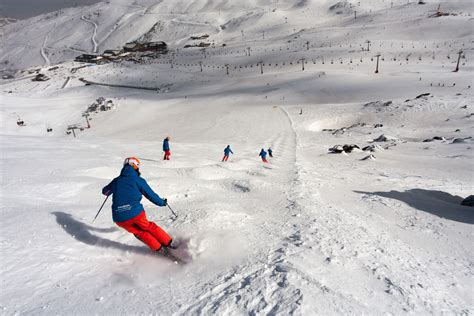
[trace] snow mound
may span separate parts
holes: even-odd
[[[334,4],[329,7],[329,12],[333,14],[340,15],[352,14],[353,12],[352,5],[347,1],[341,1]]]
[[[383,134],[377,137],[378,138],[373,139],[373,142],[400,142],[401,140],[401,139],[391,136]]]
[[[372,145],[367,146],[361,149],[364,151],[375,152],[381,152],[385,150],[382,146],[376,144],[372,144]]]
[[[376,157],[373,155],[371,154],[361,159],[362,161],[371,160],[376,160]]]

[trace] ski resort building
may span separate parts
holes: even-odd
[[[103,57],[98,55],[90,54],[83,54],[81,55],[76,57],[75,60],[75,61],[79,62],[96,63],[100,61]]]
[[[152,51],[159,52],[165,54],[168,52],[168,48],[166,43],[162,41],[158,41],[160,42],[147,42],[143,43],[133,42],[127,43],[124,47],[124,51],[129,52],[139,52]]]

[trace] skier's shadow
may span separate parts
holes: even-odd
[[[72,215],[62,212],[51,212],[56,217],[56,221],[64,231],[77,240],[85,244],[98,247],[109,248],[114,248],[119,250],[131,252],[139,254],[144,254],[149,255],[150,251],[148,248],[128,245],[102,238],[91,233],[92,232],[108,233],[117,231],[117,228],[113,227],[109,228],[99,228],[88,225],[75,219]]]

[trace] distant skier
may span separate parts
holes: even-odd
[[[268,151],[268,155],[272,158],[273,158],[273,151],[270,146],[267,151]]]
[[[168,135],[164,140],[163,143],[163,148],[164,156],[163,160],[170,160],[170,155],[171,155],[169,142],[170,138]]]
[[[232,155],[233,153],[233,152],[230,147],[230,145],[226,145],[228,146],[224,149],[224,157],[222,158],[222,162],[228,161],[228,159],[231,153]]]
[[[148,221],[143,206],[140,202],[143,195],[154,204],[162,207],[167,205],[167,199],[163,199],[150,188],[145,179],[141,178],[139,169],[140,165],[140,160],[134,157],[130,157],[125,159],[120,175],[114,179],[106,186],[102,189],[102,193],[107,196],[113,194],[112,214],[114,223],[135,235],[135,237],[144,243],[152,250],[157,251],[165,247],[162,251],[165,255],[168,251],[167,247],[171,247],[172,238],[162,229],[153,222]]]
[[[267,158],[266,160],[267,152],[262,148],[260,153],[259,155],[264,163],[268,163]]]

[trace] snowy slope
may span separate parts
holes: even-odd
[[[429,18],[437,10],[438,2],[419,6],[411,1],[366,1],[345,5],[342,14],[329,9],[336,1],[145,1],[111,1],[87,7],[62,10],[4,26],[2,61],[12,60],[5,69],[18,69],[12,79],[2,80],[0,88],[1,150],[1,280],[0,309],[4,315],[99,314],[243,314],[470,314],[474,310],[472,229],[474,212],[459,202],[473,192],[472,39],[472,3],[468,1],[441,1],[441,10],[458,15]],[[182,243],[177,254],[192,260],[182,267],[150,252],[142,243],[112,223],[109,201],[95,223],[91,222],[103,200],[99,190],[118,174],[124,157],[142,157],[142,174],[157,193],[167,198],[179,217],[174,221],[169,210],[144,202],[148,216]],[[171,54],[141,63],[123,62],[85,67],[70,60],[79,52],[114,48],[145,35],[170,43]],[[115,101],[114,110],[92,114],[91,129],[77,130],[77,138],[64,133],[70,124],[86,127],[82,114],[99,95]],[[204,55],[200,49],[183,49],[190,36],[205,33],[217,44]],[[355,151],[348,154],[328,154],[328,149],[338,144],[377,145],[374,152]],[[171,135],[172,161],[161,161],[161,140]],[[32,82],[28,67],[40,67],[51,79],[45,82]],[[257,152],[271,145],[276,156],[263,166]],[[95,83],[160,89],[156,91],[83,84],[80,77]],[[234,152],[228,163],[220,163],[224,147],[230,143]],[[458,50],[463,50],[460,72],[454,72]],[[395,140],[386,142],[372,142],[384,133]],[[380,73],[375,74],[375,54],[380,53]],[[26,126],[16,126],[17,118],[24,119]],[[370,39],[371,51],[362,51]],[[371,153],[375,159],[361,160]],[[435,135],[444,138],[429,142]]]

